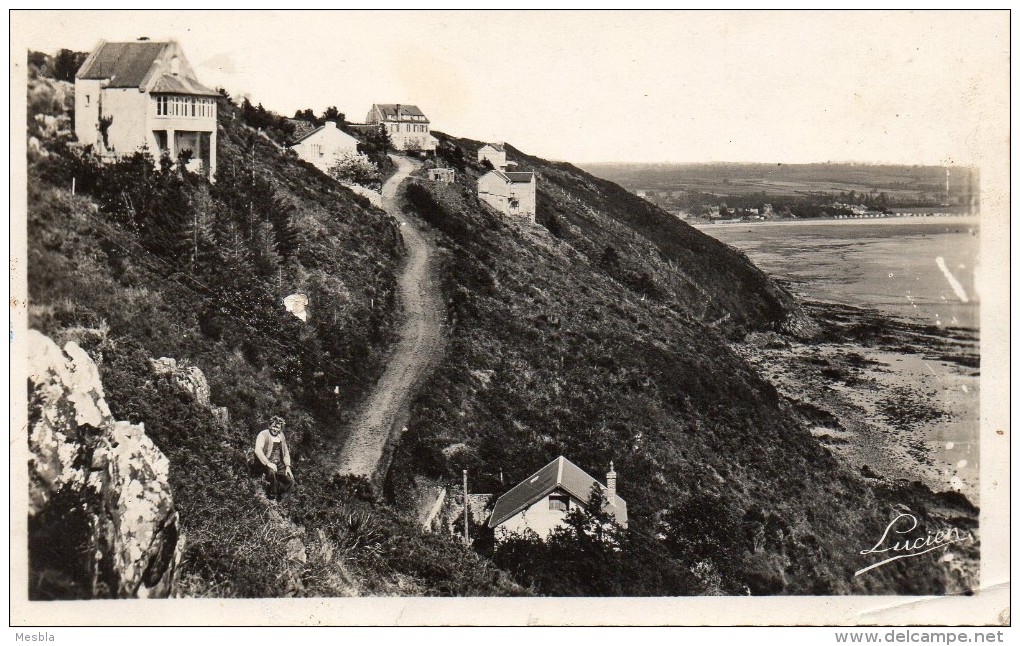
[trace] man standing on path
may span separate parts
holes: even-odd
[[[268,483],[269,494],[271,498],[278,498],[292,487],[294,483],[294,478],[291,469],[291,459],[288,446],[283,432],[284,420],[278,416],[272,416],[269,427],[258,434],[255,444],[255,455],[263,467]]]

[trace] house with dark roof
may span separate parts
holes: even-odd
[[[430,134],[430,121],[416,105],[396,104],[373,104],[366,118],[366,124],[373,125],[383,125],[388,133],[393,146],[396,150],[413,151],[434,151],[438,144],[438,140]]]
[[[107,156],[128,155],[145,148],[157,157],[165,153],[176,161],[181,153],[190,153],[189,169],[212,177],[216,167],[217,107],[218,92],[200,83],[177,41],[140,40],[131,42],[100,42],[83,63],[75,77],[75,132],[79,142]]]
[[[511,172],[497,169],[491,171],[480,177],[477,183],[477,191],[479,199],[506,215],[516,217],[522,217],[534,222],[536,210],[536,181],[534,172]]]
[[[541,538],[545,538],[556,528],[564,525],[568,513],[573,509],[587,509],[593,487],[601,488],[604,498],[604,509],[620,526],[627,527],[627,503],[616,493],[616,475],[611,463],[605,484],[600,483],[582,469],[561,455],[498,498],[488,521],[488,526],[493,529],[497,539],[532,530]]]
[[[488,143],[484,145],[478,150],[477,156],[478,162],[488,161],[494,169],[501,170],[505,170],[507,165],[505,145],[501,142],[495,143]]]
[[[326,121],[323,126],[306,130],[293,141],[289,146],[300,158],[311,163],[325,173],[340,157],[357,155],[358,140],[339,129],[336,123],[331,121]]]

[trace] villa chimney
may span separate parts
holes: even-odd
[[[617,473],[615,472],[612,460],[610,464],[610,469],[606,476],[607,490],[607,503],[613,506],[616,506],[616,489]]]
[[[326,121],[324,125],[329,128],[333,128],[335,129],[338,127],[336,122],[334,121]]]

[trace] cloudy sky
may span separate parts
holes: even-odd
[[[992,139],[1008,137],[1008,17],[1007,13],[765,12],[205,12],[20,12],[12,18],[12,43],[52,53],[62,47],[87,51],[100,39],[176,38],[204,84],[222,87],[289,116],[298,108],[336,106],[353,121],[362,121],[372,102],[417,103],[440,131],[486,140],[505,140],[532,154],[571,161],[701,161],[974,163]]]

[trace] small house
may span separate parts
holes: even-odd
[[[567,516],[572,509],[587,509],[593,486],[600,487],[604,496],[604,509],[620,526],[627,527],[627,504],[616,492],[617,475],[612,466],[606,476],[606,484],[600,483],[582,469],[564,457],[560,456],[498,498],[488,521],[488,526],[493,529],[497,540],[530,530],[544,539],[556,528],[564,525]]]
[[[455,173],[454,169],[446,168],[433,168],[427,170],[427,176],[429,180],[444,183],[453,183],[455,180]]]
[[[434,151],[438,144],[438,140],[430,134],[430,121],[416,105],[392,104],[373,104],[366,118],[366,124],[375,125],[382,125],[386,129],[394,149],[404,151]]]
[[[505,145],[501,143],[487,143],[478,150],[477,156],[478,162],[488,161],[491,165],[493,169],[501,170],[505,170],[507,166]]]
[[[140,39],[132,42],[100,42],[85,60],[75,77],[75,133],[80,144],[93,146],[96,151],[108,156],[124,156],[146,149],[158,157],[165,153],[175,162],[183,153],[189,156],[188,169],[212,177],[216,169],[217,127],[217,92],[200,83],[178,43],[174,40],[158,41]]]
[[[534,172],[509,172],[498,170],[492,170],[479,178],[477,189],[479,199],[508,216],[524,217],[534,222],[536,210],[536,181]]]
[[[334,165],[338,157],[357,154],[358,140],[340,129],[335,122],[327,121],[323,126],[306,131],[291,143],[289,148],[297,154],[299,158],[311,163],[324,172]]]

